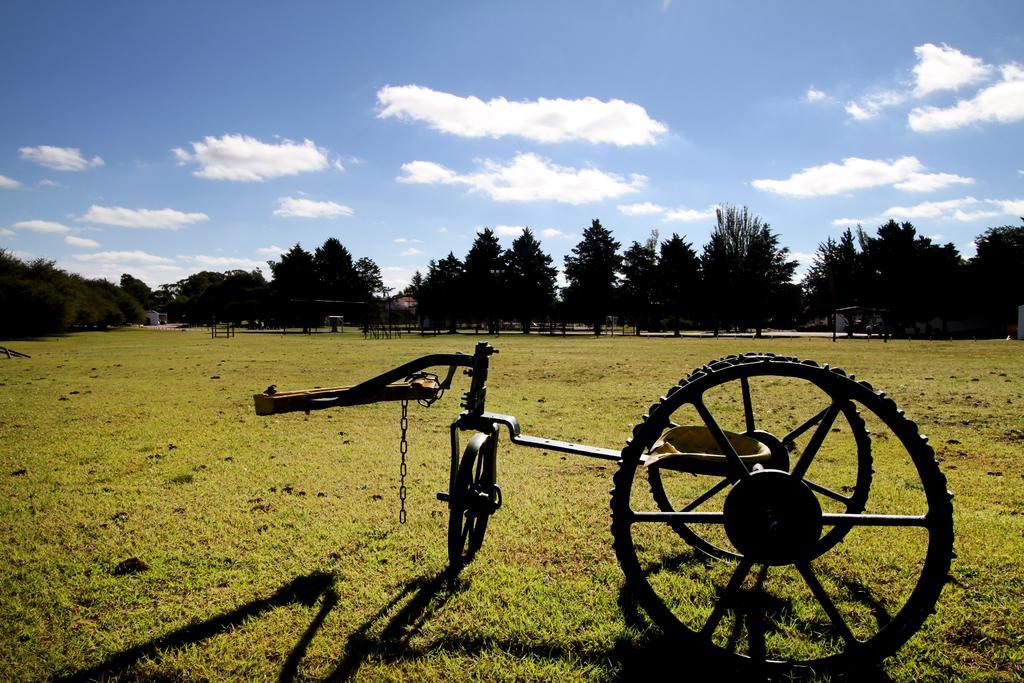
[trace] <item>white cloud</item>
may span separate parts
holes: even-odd
[[[890,219],[910,219],[949,220],[967,223],[1004,216],[1019,216],[1024,214],[1024,199],[979,199],[969,196],[964,198],[930,202],[924,202],[911,206],[891,206],[878,216],[858,219],[841,218],[833,220],[832,225],[842,227],[886,221]],[[945,239],[943,235],[938,234],[930,236],[934,239]]]
[[[991,200],[988,201],[997,205],[1003,213],[1007,215],[1020,216],[1024,215],[1024,199],[1006,200]]]
[[[381,268],[382,280],[385,286],[390,288],[395,291],[399,291],[405,288],[410,282],[415,271],[426,273],[428,268],[422,265],[413,267],[391,266],[386,266]]]
[[[870,160],[853,157],[843,159],[841,165],[833,162],[824,165],[806,168],[784,180],[758,179],[751,182],[756,189],[792,197],[807,197],[836,195],[858,190],[886,186],[892,186],[905,191],[919,192],[932,191],[955,184],[972,184],[973,179],[945,173],[924,173],[925,166],[915,157],[909,156],[894,160]]]
[[[44,233],[56,233],[61,234],[71,232],[71,228],[60,223],[41,220],[20,221],[12,226],[16,229],[21,229]]]
[[[278,200],[278,207],[273,213],[278,216],[287,217],[321,218],[342,217],[352,216],[354,212],[350,207],[331,201],[316,201],[303,198],[283,197]]]
[[[263,142],[255,138],[237,134],[228,134],[221,137],[206,136],[202,142],[192,142],[192,154],[178,147],[171,151],[181,164],[194,163],[201,167],[192,174],[200,178],[246,182],[260,182],[273,178],[327,169],[329,163],[327,152],[308,139],[300,143],[286,139],[276,144]]]
[[[409,247],[401,252],[401,256],[409,256],[416,255],[422,253],[420,249],[413,247]]]
[[[648,202],[638,203],[623,205],[618,205],[617,209],[621,214],[629,216],[638,216],[659,214],[665,211],[664,207],[652,203]]]
[[[552,228],[542,229],[541,232],[542,237],[547,238],[560,238],[571,239],[574,235],[570,233],[566,233],[560,230]]]
[[[985,80],[991,76],[994,68],[985,64],[982,59],[970,56],[945,44],[939,46],[929,43],[914,47],[919,62],[913,69],[915,80],[914,94],[918,97],[923,97],[934,92],[946,90],[953,90]]]
[[[930,132],[953,129],[984,122],[1011,123],[1024,119],[1024,67],[1018,64],[1009,64],[1001,67],[1002,81],[980,90],[972,99],[958,101],[956,105],[945,108],[931,106],[914,108],[908,115],[908,122],[911,129],[917,132]]]
[[[257,248],[256,251],[257,253],[265,255],[273,256],[277,256],[282,254],[288,251],[276,245],[270,245],[272,246]]]
[[[104,166],[104,160],[98,156],[94,156],[91,160],[84,159],[79,148],[64,148],[45,145],[34,147],[23,147],[19,149],[21,158],[54,170],[65,171],[83,171],[89,168]]]
[[[943,173],[923,174],[919,172],[909,175],[907,180],[893,185],[898,189],[911,192],[930,192],[957,184],[968,185],[974,184],[974,179],[953,174]]]
[[[468,138],[518,136],[543,143],[554,143],[575,140],[624,146],[652,144],[669,129],[666,125],[651,118],[642,106],[616,99],[604,102],[592,97],[574,100],[541,98],[535,101],[510,101],[502,97],[484,101],[476,97],[463,97],[415,85],[383,87],[378,91],[379,119],[392,117],[424,122],[436,130]]]
[[[72,246],[86,248],[99,248],[100,243],[92,239],[80,237],[72,235],[67,235],[64,240],[64,242]]]
[[[805,94],[806,101],[810,103],[822,103],[832,100],[826,93],[811,86],[808,89]]]
[[[202,266],[205,268],[234,269],[253,270],[260,268],[267,268],[267,263],[263,261],[237,257],[229,257],[202,255],[179,255],[178,258],[186,262]]]
[[[115,264],[143,264],[147,265],[162,264],[174,264],[174,259],[153,255],[140,250],[130,251],[109,251],[86,254],[74,254],[73,259],[82,262],[101,262]]]
[[[671,221],[686,222],[710,219],[716,217],[716,211],[719,207],[715,204],[703,210],[690,209],[683,207],[676,209],[667,211],[663,221]]]
[[[798,261],[798,265],[791,279],[792,283],[801,281],[814,261],[816,254],[806,252],[794,251],[789,253],[790,259]]]
[[[424,241],[417,239],[413,238],[409,238],[399,237],[401,238],[396,238],[392,241],[397,244],[403,244],[407,243],[414,244],[420,244]]]
[[[966,208],[976,206],[981,202],[973,196],[959,199],[922,203],[912,206],[894,206],[885,210],[882,215],[886,217],[913,219],[917,218],[940,219],[950,219],[962,222],[969,222],[982,218],[987,218],[1000,215],[998,211],[985,210],[975,211],[967,211]]]
[[[175,230],[185,225],[206,221],[210,218],[204,213],[198,212],[183,212],[168,208],[158,210],[144,209],[131,209],[120,207],[107,207],[91,205],[87,213],[76,220],[83,222],[88,222],[132,228],[168,229]]]
[[[159,256],[140,250],[110,251],[80,254],[74,254],[69,261],[57,265],[87,277],[102,278],[117,282],[122,273],[128,272],[144,281],[152,287],[177,281],[201,270],[225,270],[266,268],[266,262],[242,258],[199,255],[179,255],[175,258]]]
[[[0,188],[7,189],[13,189],[17,188],[21,186],[20,182],[2,175],[0,175]]]
[[[517,226],[497,225],[493,230],[497,235],[517,237],[521,235],[526,226]]]
[[[455,172],[437,163],[417,160],[401,165],[405,175],[397,178],[397,182],[412,184],[429,184],[458,182],[459,178]]]
[[[563,289],[568,287],[568,282],[565,273],[564,269],[559,268],[556,274],[556,286]]]
[[[633,173],[628,181],[621,176],[591,168],[579,169],[555,165],[551,161],[530,153],[519,153],[510,164],[504,166],[490,160],[483,161],[481,171],[462,175],[433,162],[415,161],[402,165],[405,175],[397,177],[398,182],[414,184],[462,184],[477,192],[482,192],[499,202],[522,202],[548,200],[576,205],[614,198],[639,190],[646,182],[646,177]]]
[[[845,108],[848,114],[856,120],[867,120],[875,118],[883,109],[901,104],[907,100],[907,94],[897,91],[889,90],[870,94],[863,97],[857,102],[849,102]]]
[[[58,183],[52,180],[48,179],[43,179],[38,182],[38,187],[43,187],[50,188],[59,187]]]
[[[12,230],[4,228],[0,228],[0,237],[13,237],[17,234]]]

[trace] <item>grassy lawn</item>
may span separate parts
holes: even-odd
[[[206,334],[134,330],[9,343],[32,359],[0,359],[0,621],[0,677],[7,681],[66,677],[158,680],[425,679],[599,680],[637,675],[660,657],[687,673],[699,666],[699,654],[669,649],[627,596],[609,532],[609,492],[617,464],[511,446],[503,433],[498,468],[505,506],[492,518],[482,550],[453,587],[445,582],[447,509],[434,495],[448,487],[448,433],[466,378],[432,408],[410,407],[409,524],[398,526],[398,403],[264,417],[254,415],[251,396],[273,382],[282,390],[353,383],[424,353],[473,350],[473,336],[365,341],[358,335],[248,335],[212,340]],[[766,351],[826,362],[884,389],[931,440],[955,498],[956,558],[936,612],[881,672],[895,680],[1019,680],[1024,674],[1024,461],[1024,345],[1005,341],[959,342],[577,338],[503,336],[490,340],[502,352],[492,360],[488,408],[517,416],[527,433],[619,449],[651,404],[691,370],[716,357],[747,351]],[[912,559],[921,539],[906,530],[858,529],[821,561],[830,589],[850,596],[853,628],[895,608],[914,582]],[[644,553],[681,556],[677,570],[652,579],[686,618],[701,615],[729,563],[700,563],[665,526],[643,541]],[[920,486],[895,444],[876,438],[869,511],[914,512]],[[802,420],[823,406],[799,387],[763,383],[757,410],[768,421]],[[851,427],[842,425],[818,466],[834,461],[835,487],[851,469],[842,447]],[[828,622],[810,613],[813,601],[786,605],[791,623]],[[857,607],[853,588],[838,585],[851,575],[874,592]],[[722,396],[715,409],[741,429],[735,400]],[[138,557],[149,569],[122,573],[118,564]]]

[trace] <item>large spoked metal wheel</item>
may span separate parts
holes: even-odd
[[[457,571],[470,562],[482,544],[489,518],[501,505],[501,492],[496,483],[496,452],[498,436],[497,429],[492,427],[491,432],[474,434],[469,440],[458,466],[449,498],[448,553],[450,567]]]
[[[790,456],[799,453],[806,437],[817,438],[812,430],[826,422],[821,433],[844,432],[844,442],[838,449],[841,460],[822,463],[823,457],[808,461],[817,465],[812,471],[805,471],[800,478],[813,491],[831,503],[830,512],[861,513],[869,493],[872,474],[871,440],[855,405],[841,396],[830,395],[829,390],[798,378],[783,389],[772,374],[763,381],[757,379],[758,363],[746,363],[739,366],[732,380],[719,376],[713,392],[726,404],[733,403],[733,421],[742,421],[742,433],[763,444],[771,453],[770,459],[760,464],[762,468],[790,471],[799,461]],[[723,497],[738,480],[736,473],[726,466],[697,468],[695,472],[652,466],[644,468],[652,496],[659,509],[664,512],[691,511],[714,505],[716,497]],[[740,559],[740,555],[732,550],[721,532],[716,534],[705,525],[688,525],[679,520],[669,524],[677,534],[698,551],[716,559]],[[799,384],[804,383],[804,395],[790,397],[812,405],[825,405],[817,413],[794,424],[784,416],[764,415],[762,411],[780,412],[769,404]],[[851,527],[837,524],[817,541],[814,557],[826,552],[843,538]],[[758,401],[757,391],[761,383],[771,395],[768,400]],[[814,477],[820,471],[826,482],[820,483]],[[839,412],[829,410],[834,404]]]
[[[613,543],[631,594],[665,633],[706,656],[719,657],[762,676],[811,674],[833,670],[848,671],[879,662],[897,650],[923,623],[936,604],[953,557],[952,500],[929,444],[891,399],[840,371],[810,362],[767,355],[729,356],[695,371],[650,409],[624,450],[611,499]],[[674,423],[702,425],[714,437],[726,459],[720,476],[661,470],[647,487],[641,483],[648,453]],[[778,456],[756,466],[740,457],[726,435],[731,428],[752,435],[771,449],[786,448],[788,463]],[[674,489],[665,475],[683,478]],[[707,555],[724,561],[707,563]]]

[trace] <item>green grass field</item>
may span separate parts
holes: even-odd
[[[473,351],[472,335],[368,341],[356,335],[247,335],[215,340],[205,334],[135,330],[6,343],[32,359],[0,359],[0,663],[3,681],[69,677],[132,680],[467,680],[598,680],[636,677],[658,660],[685,674],[700,671],[699,655],[666,645],[626,595],[609,528],[609,492],[617,464],[508,445],[504,433],[498,465],[505,506],[492,518],[482,550],[452,587],[445,582],[447,509],[434,495],[448,487],[448,432],[465,379],[432,408],[410,407],[409,522],[398,526],[399,405],[394,403],[264,417],[254,415],[251,396],[273,382],[282,390],[353,383],[426,352]],[[929,437],[953,492],[957,555],[936,612],[878,674],[896,680],[1019,680],[1024,674],[1024,463],[1024,345],[1012,342],[643,339],[514,337],[490,339],[502,352],[492,360],[488,408],[517,416],[527,433],[619,449],[651,403],[697,366],[730,353],[764,351],[815,359],[855,374],[886,391]],[[921,543],[909,530],[858,529],[822,561],[829,588],[848,597],[854,631],[896,606],[914,583],[912,560]],[[665,526],[650,530],[641,554],[674,553],[678,567],[651,578],[686,618],[701,615],[729,563],[699,563]],[[921,489],[898,449],[883,436],[877,439],[869,511],[915,512]],[[765,383],[756,405],[767,420],[802,420],[823,406],[791,386]],[[779,651],[808,654],[784,630],[828,622],[806,600],[787,605],[777,633]],[[839,487],[850,470],[842,424],[819,464]],[[115,568],[128,557],[140,558],[149,570],[119,574]],[[851,575],[874,591],[867,599],[839,581]],[[735,400],[722,396],[715,409],[735,418]]]

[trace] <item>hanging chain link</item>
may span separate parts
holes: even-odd
[[[400,503],[399,520],[401,524],[405,524],[407,515],[405,507],[405,503],[407,495],[407,489],[405,483],[407,472],[407,461],[408,443],[407,439],[408,421],[408,400],[404,398],[401,402],[401,409],[400,428],[401,432],[399,449],[401,454],[400,475],[400,484],[399,493]]]

